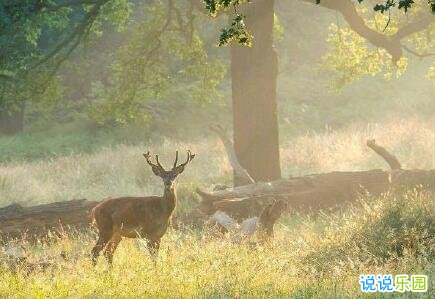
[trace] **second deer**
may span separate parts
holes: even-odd
[[[158,155],[156,155],[156,164],[152,163],[149,152],[143,155],[150,166],[154,174],[162,179],[164,184],[164,191],[163,196],[135,197],[126,197],[106,199],[95,207],[92,211],[92,218],[98,229],[99,233],[99,238],[91,253],[94,266],[100,253],[104,248],[104,254],[110,265],[113,259],[113,255],[122,237],[133,238],[141,237],[146,239],[149,251],[154,259],[159,249],[161,237],[166,233],[172,215],[176,206],[177,200],[175,189],[175,180],[184,170],[186,165],[196,156],[189,151],[187,153],[187,160],[183,163],[177,166],[178,158],[178,152],[176,152],[175,161],[171,170],[165,170],[159,161]]]

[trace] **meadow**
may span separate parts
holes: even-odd
[[[435,195],[416,189],[403,194],[386,194],[378,198],[367,196],[350,207],[335,211],[302,213],[291,212],[283,216],[276,225],[273,244],[252,247],[245,244],[234,244],[228,239],[215,239],[198,227],[171,229],[164,237],[157,264],[153,264],[142,241],[124,240],[115,255],[113,268],[109,269],[102,257],[95,270],[91,265],[89,252],[95,241],[96,233],[80,234],[72,232],[60,238],[53,237],[49,243],[24,244],[29,261],[52,261],[56,266],[27,273],[24,267],[14,271],[4,266],[0,271],[0,297],[23,298],[119,298],[151,297],[156,298],[231,298],[235,297],[330,298],[411,298],[429,298],[433,293],[433,281],[435,249],[435,227],[433,223],[435,208]],[[17,159],[5,162],[0,167],[0,206],[15,202],[26,205],[82,198],[97,200],[110,196],[160,194],[162,189],[160,180],[152,174],[145,164],[141,153],[148,150],[161,154],[163,163],[171,161],[176,150],[190,149],[199,155],[179,179],[178,187],[179,203],[176,214],[187,213],[199,202],[193,190],[198,186],[208,188],[215,184],[231,183],[231,167],[226,159],[223,147],[216,138],[211,137],[188,144],[168,139],[157,143],[120,144],[112,145],[87,153],[75,153],[34,160]],[[283,140],[281,146],[283,177],[338,170],[360,170],[387,167],[382,160],[365,146],[365,139],[373,138],[397,155],[405,168],[435,168],[435,130],[433,122],[410,118],[373,125],[355,125],[336,131],[312,132]],[[364,273],[395,274],[427,274],[430,280],[428,293],[365,294],[360,292],[359,275]],[[63,251],[68,258],[64,261],[58,254]]]

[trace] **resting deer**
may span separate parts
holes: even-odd
[[[146,239],[151,256],[155,258],[159,249],[160,240],[167,230],[172,215],[177,203],[177,199],[175,191],[175,180],[184,170],[186,165],[196,156],[187,150],[187,161],[177,166],[178,158],[178,152],[176,152],[175,161],[171,170],[168,171],[163,168],[159,161],[158,155],[156,155],[156,165],[151,162],[149,153],[143,154],[147,162],[151,167],[154,174],[162,179],[164,184],[164,191],[163,196],[135,197],[110,198],[105,200],[92,209],[92,215],[93,221],[96,225],[99,232],[99,238],[91,253],[94,266],[100,253],[104,248],[104,254],[109,264],[113,262],[113,255],[122,237],[133,238],[141,237]]]
[[[264,209],[261,214],[258,221],[257,238],[260,243],[267,243],[273,238],[274,234],[274,228],[275,222],[279,219],[281,215],[287,207],[287,204],[283,200],[279,200],[273,203],[272,203],[265,208]]]
[[[224,234],[228,232],[232,235],[231,240],[236,243],[238,243],[244,240],[249,239],[255,234],[257,238],[257,242],[261,244],[268,243],[273,238],[274,232],[274,226],[276,222],[287,207],[286,203],[282,199],[269,204],[269,205],[264,208],[259,217],[252,217],[244,220],[240,225],[226,213],[220,210],[216,211],[206,223],[207,226],[218,228],[218,235],[222,236]]]

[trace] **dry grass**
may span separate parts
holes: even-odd
[[[176,149],[181,150],[189,149],[198,154],[194,161],[180,179],[181,188],[201,184],[224,183],[230,179],[231,171],[222,146],[217,139],[209,139],[200,143],[184,144],[167,141],[157,145],[126,146],[122,145],[110,148],[103,148],[100,152],[93,154],[78,154],[32,163],[12,163],[0,167],[0,206],[15,202],[27,205],[80,198],[96,200],[111,196],[154,194],[161,194],[161,183],[151,172],[144,162],[142,154],[145,150],[160,154],[168,167],[172,161]],[[367,138],[375,138],[383,145],[397,155],[405,168],[435,168],[435,125],[431,122],[425,122],[414,119],[407,120],[390,122],[382,125],[355,126],[343,131],[327,131],[323,134],[312,133],[284,142],[281,149],[281,159],[284,176],[340,170],[353,170],[377,168],[387,168],[385,162],[364,145]]]
[[[317,217],[294,215],[290,223],[280,222],[277,227],[277,233],[273,246],[255,247],[231,243],[226,240],[208,238],[197,231],[170,231],[164,236],[158,262],[154,265],[142,243],[124,239],[115,255],[114,265],[111,271],[103,260],[93,269],[88,253],[95,239],[91,236],[83,235],[56,240],[50,245],[29,246],[29,261],[55,260],[55,267],[26,274],[25,267],[15,273],[5,268],[0,268],[0,297],[27,298],[105,298],[109,297],[134,298],[142,297],[151,298],[276,298],[367,298],[366,294],[359,292],[358,276],[362,273],[421,273],[433,276],[434,242],[433,218],[434,214],[434,199],[429,195],[417,192],[401,197],[388,196],[378,199],[366,199],[363,205],[354,207],[350,211]],[[65,251],[71,260],[63,261],[58,258],[60,251]],[[397,293],[375,298],[397,298]],[[426,293],[415,298],[428,298],[430,293]],[[401,250],[397,250],[397,244],[402,244]]]
[[[434,245],[434,196],[416,192],[399,197],[366,198],[363,204],[335,214],[309,215],[295,215],[281,219],[277,226],[277,233],[273,247],[252,247],[204,237],[203,232],[193,230],[171,231],[164,237],[158,262],[155,267],[140,242],[123,241],[116,253],[114,267],[110,272],[103,261],[93,270],[88,255],[95,239],[94,235],[70,236],[52,243],[28,246],[29,261],[54,260],[56,266],[44,271],[35,271],[26,276],[24,268],[16,273],[6,268],[0,269],[0,297],[27,298],[98,298],[117,297],[126,298],[149,297],[155,298],[184,297],[231,298],[235,297],[350,298],[368,298],[359,291],[358,276],[362,273],[425,273],[433,277]],[[161,193],[160,182],[145,165],[141,153],[146,149],[161,154],[166,166],[172,161],[175,148],[181,151],[188,148],[197,153],[197,157],[180,179],[181,203],[191,200],[194,186],[221,183],[230,178],[230,169],[221,146],[216,139],[195,144],[174,144],[169,141],[159,145],[123,146],[102,149],[99,153],[88,155],[73,155],[52,160],[25,164],[19,163],[4,165],[0,168],[0,190],[1,206],[14,201],[27,205],[76,198],[100,199],[109,196]],[[407,168],[435,168],[435,132],[433,124],[412,119],[375,126],[349,128],[345,131],[310,134],[282,143],[282,163],[285,175],[296,175],[315,172],[377,168],[386,168],[384,162],[364,146],[365,140],[373,137],[395,153]],[[61,251],[66,251],[72,260],[63,261],[58,257]],[[387,296],[377,296],[396,298],[400,297],[397,293]],[[420,298],[429,297],[430,293],[425,293]]]
[[[168,142],[158,145],[126,146],[122,145],[112,148],[104,148],[96,154],[80,154],[63,157],[51,160],[32,163],[19,163],[0,166],[0,190],[1,206],[15,201],[24,205],[67,200],[75,198],[86,198],[90,200],[98,200],[111,196],[154,194],[160,194],[162,189],[160,180],[152,174],[142,155],[145,150],[160,154],[162,163],[168,167],[172,165],[176,149],[180,149],[180,159],[185,159],[184,150],[189,149],[199,154],[185,172],[180,179],[181,185],[188,185],[192,182],[202,183],[214,181],[220,176],[229,172],[229,167],[226,163],[223,151],[216,139],[195,144],[176,144]]]
[[[339,131],[327,131],[323,134],[317,134],[309,133],[296,139],[285,142],[282,147],[281,151],[283,170],[285,174],[298,175],[309,173],[352,170],[360,170],[378,168],[387,169],[388,165],[370,149],[366,145],[366,140],[375,138],[379,143],[396,155],[404,168],[415,168],[430,169],[435,168],[435,123],[414,118],[403,120],[398,119],[384,124],[373,124],[365,126],[352,126],[345,130]]]

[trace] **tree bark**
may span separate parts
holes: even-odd
[[[397,170],[402,168],[401,164],[397,158],[397,157],[392,154],[389,152],[383,147],[377,144],[376,143],[375,139],[370,139],[372,140],[367,140],[367,146],[380,156],[387,162],[390,167],[391,170]]]
[[[289,207],[298,209],[305,208],[332,208],[354,200],[364,193],[369,193],[373,195],[378,195],[389,190],[393,187],[397,189],[398,187],[413,188],[419,185],[435,190],[435,170],[402,170],[401,165],[396,156],[383,147],[376,143],[375,138],[366,142],[367,146],[386,161],[390,167],[391,172],[376,170],[353,172],[335,172],[324,174],[317,174],[301,177],[272,181],[266,183],[262,182],[256,183],[251,181],[251,184],[229,189],[214,190],[210,193],[198,189],[197,193],[203,198],[199,209],[206,214],[212,214],[218,211],[223,211],[231,215],[240,221],[246,218],[254,216],[269,203],[277,199],[288,201]],[[232,152],[230,143],[224,142],[228,156]],[[232,163],[235,172],[237,172],[234,165],[239,163]]]
[[[247,170],[255,181],[269,181],[281,178],[276,94],[278,67],[277,55],[273,45],[274,0],[258,0],[242,7],[242,12],[246,17],[247,25],[255,40],[251,48],[232,44],[231,53],[232,96],[233,102],[234,142],[235,151],[242,167]],[[249,183],[246,179],[235,176],[234,181],[235,187]]]

